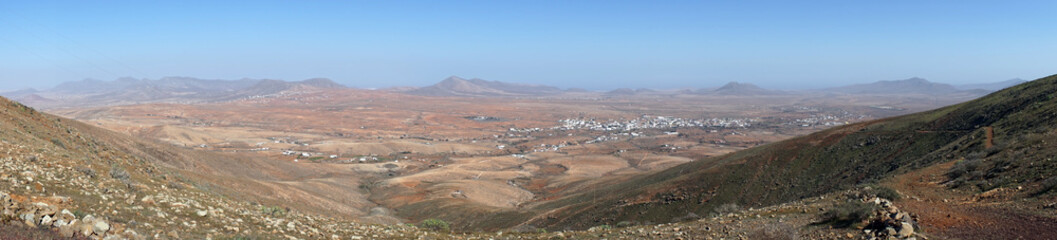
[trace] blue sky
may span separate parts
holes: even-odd
[[[212,79],[264,78],[290,80],[324,77],[355,87],[426,86],[452,75],[502,81],[595,89],[626,87],[668,88],[717,86],[730,81],[748,82],[771,88],[811,88],[917,77],[948,83],[995,82],[1017,77],[1031,79],[1057,73],[1057,13],[1057,1],[841,1],[304,1],[80,1],[2,1],[0,9],[0,91],[27,87],[48,88],[60,82],[89,78],[109,80],[121,77],[152,78],[184,76]]]

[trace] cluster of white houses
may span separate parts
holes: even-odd
[[[642,117],[624,121],[597,121],[594,119],[564,119],[559,121],[560,125],[559,130],[580,130],[585,129],[599,131],[630,131],[644,129],[655,129],[678,128],[690,127],[709,128],[743,128],[750,127],[755,120],[750,118],[721,118],[699,119],[688,119],[666,116],[653,116],[643,115]]]
[[[582,130],[605,131],[630,131],[646,129],[660,129],[692,127],[703,128],[744,128],[751,127],[753,122],[758,120],[750,118],[721,118],[699,119],[688,119],[666,116],[654,116],[644,115],[639,118],[621,121],[614,120],[600,121],[591,118],[561,119],[558,126],[547,129],[539,128],[509,128],[510,132],[522,133],[539,132],[545,130]]]

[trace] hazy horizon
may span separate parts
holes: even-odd
[[[743,81],[734,81],[718,83],[717,85],[705,86],[650,87],[621,87],[599,88],[566,87],[555,85],[549,85],[526,82],[513,82],[475,77],[453,76],[455,75],[439,79],[432,83],[426,85],[416,86],[403,86],[395,85],[389,86],[369,87],[349,85],[333,79],[325,77],[317,77],[331,80],[347,87],[375,90],[398,87],[426,87],[451,77],[457,77],[468,80],[473,79],[479,79],[489,81],[496,81],[515,84],[542,85],[556,87],[563,89],[585,89],[591,91],[608,91],[623,88],[663,90],[692,89],[704,89],[721,87],[729,83],[734,82],[745,84],[753,84],[765,89],[794,91],[799,90],[818,90],[828,88],[840,87],[861,84],[867,84],[876,83],[880,81],[895,81],[904,80],[921,77],[911,77],[903,79],[884,79],[866,82],[851,82],[840,85],[832,85],[812,87],[789,87],[785,88],[762,85],[756,83]],[[279,80],[289,82],[303,81],[309,79],[291,79],[257,78],[219,79],[214,79],[198,78],[190,76],[167,76],[158,78],[144,78],[124,77],[116,79],[100,79],[88,78],[80,80],[63,82],[52,85],[39,88],[31,87],[15,89],[0,89],[0,93],[18,91],[30,89],[41,91],[46,91],[64,83],[90,81],[113,82],[123,79],[131,78],[137,80],[159,80],[167,78],[190,78],[202,80],[211,80],[234,81],[247,79],[254,80]],[[955,84],[932,81],[926,78],[921,78],[934,83],[948,84],[958,87],[967,85],[984,84],[989,84],[1017,80],[1029,81],[1034,79],[1013,78],[999,81],[980,83]]]
[[[773,89],[811,89],[919,77],[935,82],[959,85],[997,82],[1015,78],[1030,80],[1054,74],[1048,56],[1057,51],[1057,17],[1050,14],[1057,4],[1046,0],[1009,3],[977,2],[938,3],[910,1],[878,2],[816,2],[808,3],[772,1],[725,3],[671,2],[667,3],[599,2],[259,2],[252,4],[203,2],[132,2],[34,2],[0,3],[0,89],[8,91],[27,88],[48,89],[60,83],[90,78],[108,81],[123,77],[155,79],[170,76],[185,76],[204,79],[278,79],[292,82],[321,76],[350,87],[429,86],[449,76],[595,90],[623,88],[671,89],[716,87],[735,80]]]

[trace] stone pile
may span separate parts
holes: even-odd
[[[144,239],[129,228],[121,232],[106,220],[87,215],[80,219],[72,212],[44,202],[34,202],[29,200],[21,201],[7,193],[0,192],[0,206],[4,208],[0,212],[0,223],[7,224],[7,223],[22,224],[30,227],[49,228],[58,231],[63,237],[72,237],[78,235],[95,239]]]
[[[915,232],[916,221],[914,216],[907,212],[901,210],[897,207],[893,205],[891,201],[881,198],[873,198],[870,202],[880,207],[874,213],[874,218],[870,219],[868,223],[863,230],[866,235],[870,236],[870,239],[902,239],[917,240],[917,235]]]

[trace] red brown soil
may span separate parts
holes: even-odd
[[[895,202],[897,206],[916,215],[922,230],[927,236],[944,239],[1057,239],[1057,219],[1033,214],[1026,210],[1017,209],[1017,201],[1008,200],[975,201],[971,194],[948,189],[940,184],[947,178],[943,175],[955,163],[949,162],[902,175],[888,181],[885,185],[903,193],[904,199]]]
[[[994,135],[994,128],[990,126],[986,126],[988,127],[985,127],[986,131],[986,137],[985,146],[988,150],[989,149],[994,145],[993,141]]]

